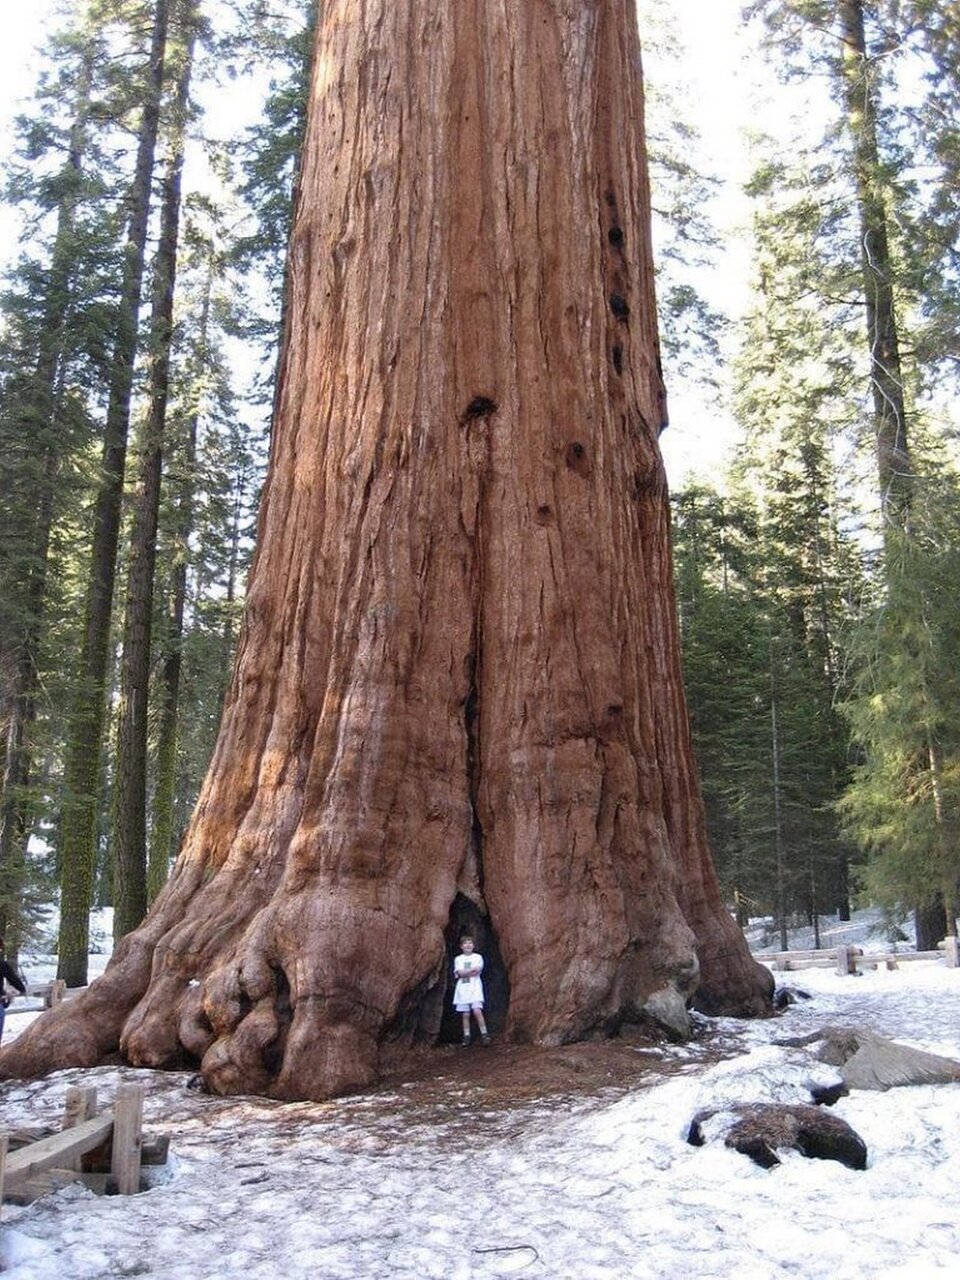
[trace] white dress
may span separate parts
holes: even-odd
[[[461,1013],[466,1012],[477,1006],[482,1007],[484,1002],[483,984],[480,975],[483,968],[483,957],[475,953],[461,953],[454,959],[454,973],[457,979],[453,1000],[456,1010]]]

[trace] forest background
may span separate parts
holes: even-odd
[[[664,365],[673,421],[663,438],[673,489],[675,567],[689,705],[715,863],[732,907],[741,915],[773,914],[784,937],[789,920],[847,913],[856,893],[900,916],[915,911],[921,949],[956,929],[960,801],[960,488],[958,484],[960,16],[947,0],[723,0],[641,0]],[[167,875],[212,752],[236,637],[266,455],[291,203],[304,111],[313,5],[305,0],[50,0],[39,53],[22,64],[30,82],[8,131],[4,178],[6,268],[0,299],[0,683],[4,784],[0,801],[0,929],[13,953],[57,912],[60,973],[73,986],[86,981],[90,907],[113,903],[118,936],[134,928]]]

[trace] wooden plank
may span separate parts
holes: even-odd
[[[13,1151],[29,1144],[50,1136],[58,1131],[48,1126],[24,1126],[7,1130],[8,1144],[8,1150]]]
[[[7,1198],[8,1202],[20,1205],[27,1205],[44,1196],[55,1192],[70,1184],[83,1181],[83,1175],[76,1170],[56,1168],[43,1171],[18,1184],[15,1188],[8,1189]]]
[[[34,1176],[10,1191],[7,1197],[8,1204],[27,1205],[44,1196],[53,1193],[68,1185],[82,1184],[99,1196],[117,1190],[110,1175],[103,1173],[99,1174],[81,1173],[74,1170],[54,1169]]]
[[[772,963],[781,960],[789,961],[822,958],[832,960],[836,958],[836,948],[822,948],[818,949],[800,949],[784,951],[768,951],[754,953],[754,958],[768,963]]]
[[[855,963],[862,967],[868,967],[875,968],[882,964],[889,968],[896,968],[900,963],[916,961],[932,961],[940,959],[942,953],[938,951],[930,951],[918,952],[904,951],[902,952],[878,953],[869,953],[855,957]]]
[[[77,1157],[101,1145],[110,1135],[113,1129],[114,1121],[112,1114],[104,1113],[81,1123],[70,1129],[43,1139],[8,1155],[6,1161],[6,1176],[8,1188],[19,1185],[27,1179],[47,1169],[68,1165]]]
[[[66,1130],[71,1129],[95,1116],[97,1103],[97,1091],[95,1086],[71,1086],[67,1089],[62,1129]],[[64,1162],[63,1167],[79,1171],[82,1169],[83,1155],[78,1153],[69,1160]]]
[[[116,1179],[119,1194],[125,1195],[138,1193],[140,1186],[142,1132],[144,1085],[127,1083],[118,1086],[114,1106],[114,1124],[111,1172]]]
[[[66,1094],[62,1129],[72,1128],[83,1122],[92,1118],[96,1114],[97,1094],[96,1086],[70,1086]]]

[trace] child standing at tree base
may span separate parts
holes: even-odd
[[[481,975],[483,968],[483,957],[474,951],[475,943],[471,935],[463,935],[460,940],[461,951],[454,961],[454,973],[457,980],[453,998],[455,1008],[462,1016],[463,1035],[462,1042],[465,1047],[471,1042],[471,1013],[476,1020],[483,1044],[488,1045],[490,1041],[483,1013],[484,997]]]

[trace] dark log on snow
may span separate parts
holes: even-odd
[[[765,1169],[781,1164],[779,1152],[793,1149],[808,1157],[834,1160],[859,1171],[866,1167],[867,1151],[865,1143],[851,1126],[832,1113],[816,1106],[779,1104],[743,1104],[721,1111],[703,1110],[692,1119],[687,1141],[699,1147],[709,1140],[704,1128],[713,1120],[711,1137],[723,1136],[725,1145],[747,1155]]]

